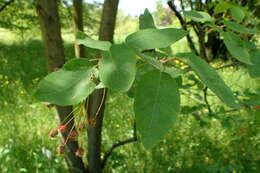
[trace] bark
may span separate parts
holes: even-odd
[[[102,123],[104,114],[105,102],[106,93],[106,89],[99,89],[101,90],[97,90],[89,97],[88,112],[88,119],[91,120],[95,119],[95,125],[91,126],[88,126],[88,162],[88,172],[91,173],[100,173],[102,172],[101,149],[102,135],[101,137],[102,127]],[[119,0],[105,0],[103,7],[102,17],[101,22],[99,37],[99,41],[100,40],[110,41],[113,42],[113,38],[116,20],[117,11],[118,7]]]
[[[82,32],[84,31],[83,14],[83,4],[82,0],[73,0],[73,12],[74,28],[75,36],[78,31],[82,31]],[[79,45],[75,43],[74,45],[75,49],[75,52],[76,58],[84,57],[85,56],[84,51],[84,47],[83,45]]]
[[[119,0],[105,0],[103,7],[103,9],[101,23],[99,35],[99,39],[102,40],[109,41],[113,42],[114,29],[115,29],[116,18],[118,7]]]
[[[36,5],[37,13],[39,18],[40,26],[42,34],[42,38],[46,49],[48,65],[49,72],[55,71],[60,68],[64,64],[65,60],[64,51],[61,35],[61,30],[59,20],[58,9],[56,0],[38,0]],[[67,163],[68,163],[71,173],[84,172],[84,165],[81,159],[74,154],[78,148],[78,143],[75,141],[68,141],[66,147],[67,151],[65,155]],[[64,107],[60,106],[55,106],[60,120],[62,123],[66,119],[65,123],[71,118],[67,118],[72,110],[71,106]],[[63,133],[63,138],[67,140],[68,132]],[[73,127],[73,120],[68,125],[69,129]],[[71,117],[74,115],[70,115]]]

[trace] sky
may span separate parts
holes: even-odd
[[[155,11],[156,7],[156,2],[159,0],[120,0],[119,3],[119,8],[123,10],[126,15],[128,15],[128,14],[132,16],[139,16],[139,14],[143,13],[144,9],[147,8],[151,12]],[[85,0],[86,2],[90,2],[90,3],[94,1],[98,2],[102,2],[102,4],[104,0]]]

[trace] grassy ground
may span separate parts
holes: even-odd
[[[260,171],[259,152],[259,120],[260,112],[251,112],[244,110],[237,112],[224,113],[221,109],[226,109],[216,97],[212,96],[208,101],[213,105],[212,109],[220,114],[214,118],[209,118],[205,109],[200,109],[197,105],[201,104],[202,93],[197,94],[196,86],[189,94],[184,92],[182,106],[188,107],[195,106],[203,121],[198,121],[188,113],[181,114],[173,128],[164,140],[157,146],[150,151],[145,150],[140,143],[129,144],[117,149],[108,160],[106,172],[117,173],[164,173],[168,172],[195,173],[214,173],[239,172],[256,173]],[[33,172],[46,173],[52,173],[65,172],[66,168],[64,158],[56,153],[56,148],[60,143],[59,139],[53,140],[48,137],[49,131],[57,126],[57,120],[53,109],[48,109],[34,99],[32,95],[38,81],[47,74],[42,43],[37,39],[18,40],[17,35],[11,34],[1,30],[0,35],[0,145],[0,172],[7,173]],[[103,151],[107,150],[113,143],[131,136],[134,116],[132,106],[133,100],[125,94],[110,93],[107,104],[103,133]],[[239,96],[250,85],[250,93],[256,92],[259,85],[259,80],[251,80],[244,69],[229,69],[219,72]],[[65,42],[66,57],[73,58],[73,45],[69,42]],[[67,36],[67,40],[72,38]]]

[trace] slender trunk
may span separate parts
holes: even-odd
[[[75,36],[78,31],[82,31],[82,32],[84,31],[83,14],[83,7],[82,0],[73,0],[73,12],[74,28]],[[74,44],[75,50],[75,51],[76,58],[84,57],[85,56],[84,51],[84,46],[82,45]]]
[[[103,7],[102,17],[101,20],[101,24],[99,34],[99,40],[102,40],[109,41],[113,42],[113,38],[116,21],[116,17],[117,13],[119,0],[105,0]]]
[[[58,9],[56,0],[38,0],[36,6],[39,19],[42,36],[46,50],[47,55],[48,67],[49,71],[55,71],[60,68],[61,68],[65,61],[64,51],[63,46],[61,35],[61,30],[59,20]],[[66,147],[67,151],[65,155],[67,163],[69,164],[70,172],[73,173],[80,172],[84,172],[84,165],[81,159],[74,154],[78,148],[78,143],[74,141],[68,141]],[[70,118],[66,118],[68,117],[72,110],[71,106],[64,107],[60,106],[56,106],[56,108],[59,118],[62,123],[66,123]],[[72,128],[74,123],[72,120],[68,125],[69,128]],[[65,140],[68,136],[68,133],[63,133],[63,137]],[[70,115],[71,117],[74,115]]]
[[[94,125],[88,127],[88,169],[89,173],[101,173],[102,171],[101,152],[101,146],[102,138],[101,134],[102,130],[102,124],[104,113],[105,104],[106,89],[95,90],[94,92],[89,98],[88,111],[88,119],[92,121],[92,120],[96,121]],[[118,7],[119,0],[105,0],[103,7],[103,9],[101,23],[99,36],[99,40],[104,40],[113,42],[113,38],[116,20],[117,11]]]

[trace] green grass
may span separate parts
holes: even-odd
[[[173,173],[224,173],[233,171],[247,173],[256,173],[260,171],[259,152],[259,119],[260,113],[247,110],[220,114],[214,118],[209,117],[206,109],[198,109],[197,113],[201,116],[202,120],[198,121],[190,114],[180,114],[176,123],[165,138],[153,149],[147,150],[139,143],[129,144],[116,149],[107,162],[106,172],[117,173],[164,173],[168,172]],[[53,140],[48,137],[49,131],[57,126],[58,122],[54,109],[48,109],[34,99],[32,95],[39,80],[47,74],[43,48],[41,43],[38,39],[22,41],[15,41],[17,36],[6,31],[0,30],[0,125],[0,172],[6,173],[27,172],[51,173],[66,172],[65,159],[56,153],[56,148],[61,144],[58,138]],[[107,102],[104,123],[102,152],[106,151],[114,142],[131,137],[134,115],[132,106],[133,100],[125,94],[110,93]],[[228,84],[238,94],[241,99],[246,99],[242,92],[250,85],[250,92],[258,92],[259,80],[251,80],[244,69],[228,69],[219,72]],[[183,96],[182,106],[196,106],[201,102],[202,94],[196,85],[190,92]],[[209,100],[215,113],[224,109],[228,109],[214,96],[210,96]],[[65,50],[67,59],[72,58],[74,52],[71,42],[65,42]],[[71,40],[71,35],[66,35],[67,39]],[[184,78],[184,84],[190,81]]]

